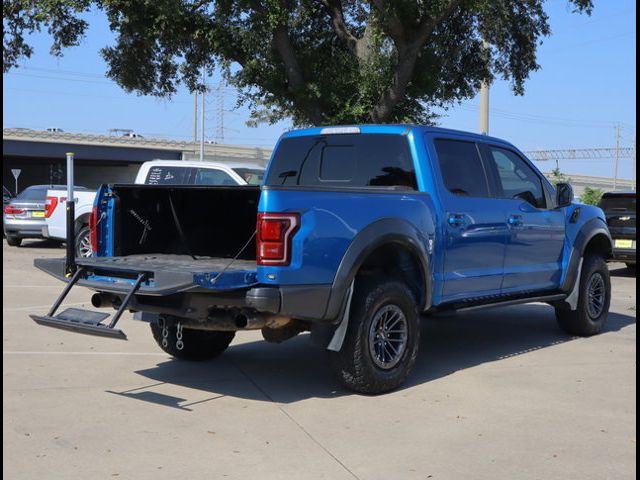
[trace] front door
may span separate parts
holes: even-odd
[[[494,176],[506,223],[509,233],[506,248],[502,289],[503,293],[515,293],[523,291],[534,291],[553,290],[559,288],[562,271],[562,263],[565,234],[565,215],[563,210],[553,208],[545,191],[542,178],[527,161],[514,151],[501,147],[488,145],[488,166]]]

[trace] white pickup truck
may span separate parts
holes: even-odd
[[[134,184],[165,185],[257,185],[262,183],[264,168],[257,164],[244,162],[224,163],[171,160],[153,160],[142,164],[136,176]],[[92,251],[89,234],[89,220],[97,191],[78,190],[73,192],[76,199],[75,212],[75,249],[77,257],[91,257]],[[47,191],[45,210],[46,226],[42,228],[44,237],[62,241],[66,240],[66,204],[67,190],[52,189]]]

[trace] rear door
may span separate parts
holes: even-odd
[[[447,138],[437,138],[433,140],[444,187],[442,198],[445,213],[442,220],[445,240],[443,266],[443,301],[454,301],[500,293],[503,274],[503,266],[507,233],[501,200],[493,197],[486,169],[477,142]]]
[[[492,181],[496,186],[496,196],[499,197],[508,231],[504,268],[503,293],[512,293],[535,290],[551,290],[559,288],[562,268],[566,216],[563,209],[555,209],[551,197],[544,187],[542,176],[518,152],[502,146],[488,144],[485,148],[488,168],[493,177]]]

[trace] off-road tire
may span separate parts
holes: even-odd
[[[400,386],[407,378],[415,362],[419,346],[420,330],[418,310],[414,296],[408,287],[400,281],[380,279],[357,280],[352,300],[348,326],[343,345],[339,352],[329,352],[331,366],[344,386],[356,392],[373,395],[390,391]],[[406,328],[406,341],[403,353],[395,357],[399,359],[394,366],[385,369],[377,365],[374,357],[376,353],[371,341],[374,322],[379,322],[380,315],[387,307],[399,309],[404,316]]]
[[[200,361],[208,360],[216,357],[225,351],[235,336],[235,332],[231,331],[211,331],[207,330],[183,329],[183,350],[178,350],[176,346],[177,341],[176,334],[176,326],[168,326],[167,346],[163,348],[162,328],[156,323],[151,323],[150,326],[154,339],[163,351],[172,356],[181,360]]]
[[[16,247],[20,247],[22,242],[22,238],[14,236],[8,235],[6,236],[7,244],[10,246]]]
[[[566,304],[556,308],[556,317],[559,325],[567,334],[588,337],[599,333],[602,329],[608,316],[609,309],[611,298],[611,288],[609,271],[605,260],[602,256],[596,255],[588,255],[584,260],[580,279],[579,294],[577,305],[577,309],[572,311]],[[589,304],[589,288],[592,281],[600,281],[594,276],[598,276],[603,281],[604,293],[601,310],[599,314],[595,315],[590,311]]]

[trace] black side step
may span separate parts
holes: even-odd
[[[55,314],[60,305],[71,289],[78,281],[85,268],[79,268],[56,301],[47,315],[29,315],[33,320],[40,325],[91,335],[126,340],[126,335],[120,330],[114,328],[120,318],[133,295],[139,288],[145,277],[144,273],[139,274],[137,279],[131,290],[129,291],[111,320],[107,325],[101,322],[110,316],[107,313],[97,312],[75,308],[68,308],[62,312],[56,315]]]
[[[54,317],[49,316],[29,315],[35,322],[41,325],[86,334],[126,340],[126,335],[121,330],[107,327],[109,326],[99,323],[110,315],[109,314],[74,308],[69,308]]]

